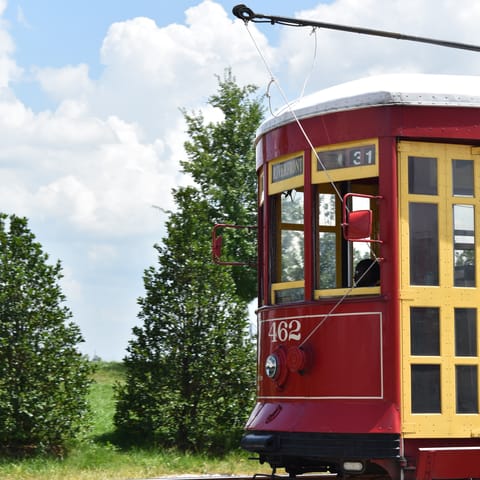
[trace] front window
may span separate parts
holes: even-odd
[[[269,293],[267,301],[272,304],[281,304],[343,295],[347,293],[360,294],[379,294],[379,265],[376,260],[379,255],[379,243],[372,243],[379,238],[378,191],[378,143],[375,138],[321,147],[308,154],[300,151],[268,161],[266,191],[268,225],[264,225],[268,233],[268,249],[266,253]],[[349,218],[352,211],[367,210],[368,222],[349,222],[354,232],[356,227],[367,225],[366,236],[350,235],[348,242],[344,237],[344,202],[348,203]],[[357,194],[347,196],[348,200],[344,200],[345,194]]]
[[[304,300],[304,288],[303,284],[304,274],[304,197],[302,189],[291,189],[277,194],[272,198],[273,216],[275,224],[271,230],[274,234],[271,244],[273,250],[271,256],[273,263],[272,267],[273,303],[283,303]]]
[[[337,284],[337,272],[336,268],[337,258],[338,226],[339,223],[337,207],[337,198],[335,193],[324,193],[320,192],[318,195],[318,206],[319,230],[318,234],[319,256],[319,267],[318,271],[323,273],[318,277],[319,288],[323,289],[330,288],[336,288]]]
[[[350,193],[376,195],[378,191],[378,178],[365,179],[348,181],[335,183],[335,188],[330,184],[321,184],[317,186],[316,201],[317,217],[316,256],[316,288],[318,296],[322,296],[322,290],[327,296],[342,292],[333,292],[334,289],[343,289],[353,287],[373,287],[379,285],[379,268],[375,258],[377,253],[371,243],[358,241],[348,242],[343,238],[342,225],[342,210],[343,194]],[[349,199],[348,211],[367,210],[373,210],[373,237],[378,237],[378,218],[376,201],[368,198],[353,197]]]

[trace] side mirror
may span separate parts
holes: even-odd
[[[382,243],[382,240],[373,240],[370,238],[372,234],[372,219],[373,217],[372,210],[363,210],[349,211],[347,207],[349,197],[355,197],[371,199],[380,199],[383,197],[363,194],[347,193],[343,198],[343,217],[342,226],[344,238],[348,241],[378,243]]]
[[[372,232],[372,210],[357,210],[359,211],[354,211],[347,214],[347,221],[344,225],[344,236],[347,241],[360,241],[369,239]]]

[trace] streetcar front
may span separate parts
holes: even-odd
[[[393,259],[395,254],[396,223],[390,221],[395,207],[395,178],[389,144],[379,136],[380,119],[369,121],[370,110],[311,114],[317,102],[313,97],[311,105],[302,107],[311,113],[297,125],[289,114],[269,120],[260,128],[257,143],[257,168],[259,176],[259,257],[260,279],[258,319],[258,355],[257,404],[249,420],[242,445],[276,468],[283,467],[292,474],[310,471],[353,473],[387,471],[400,461],[400,435],[398,365],[398,317],[394,300],[397,289]]]
[[[393,75],[361,80],[328,89],[305,99],[261,125],[257,141],[257,167],[259,182],[259,281],[257,402],[247,424],[242,446],[275,468],[284,468],[291,474],[326,471],[342,475],[379,476],[395,479],[480,478],[480,330],[477,325],[480,299],[478,249],[480,194],[480,91],[476,77],[429,75]]]

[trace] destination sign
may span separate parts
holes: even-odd
[[[278,182],[301,175],[303,175],[303,157],[299,156],[291,159],[276,163],[272,165],[272,183]]]
[[[362,166],[375,165],[376,159],[376,149],[374,144],[347,148],[317,152],[317,171],[329,170],[354,167]]]

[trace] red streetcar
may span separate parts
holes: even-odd
[[[480,77],[420,75],[391,75],[364,79],[333,87],[301,99],[261,125],[256,142],[259,195],[258,250],[259,282],[257,403],[248,421],[242,446],[276,469],[283,468],[292,476],[307,472],[329,472],[344,476],[414,480],[480,478],[479,349],[480,264],[477,260],[480,198]],[[320,22],[257,14],[244,5],[237,5],[232,12],[243,21],[324,28],[431,44],[479,52],[479,46]],[[214,232],[214,256],[219,256],[220,244]]]
[[[476,257],[479,250],[480,212],[480,79],[460,76],[394,75],[368,78],[324,90],[296,102],[284,112],[262,123],[256,143],[259,186],[259,278],[257,403],[248,422],[242,446],[276,469],[283,468],[290,474],[327,471],[341,475],[376,476],[393,479],[480,478],[479,349],[480,263]]]

